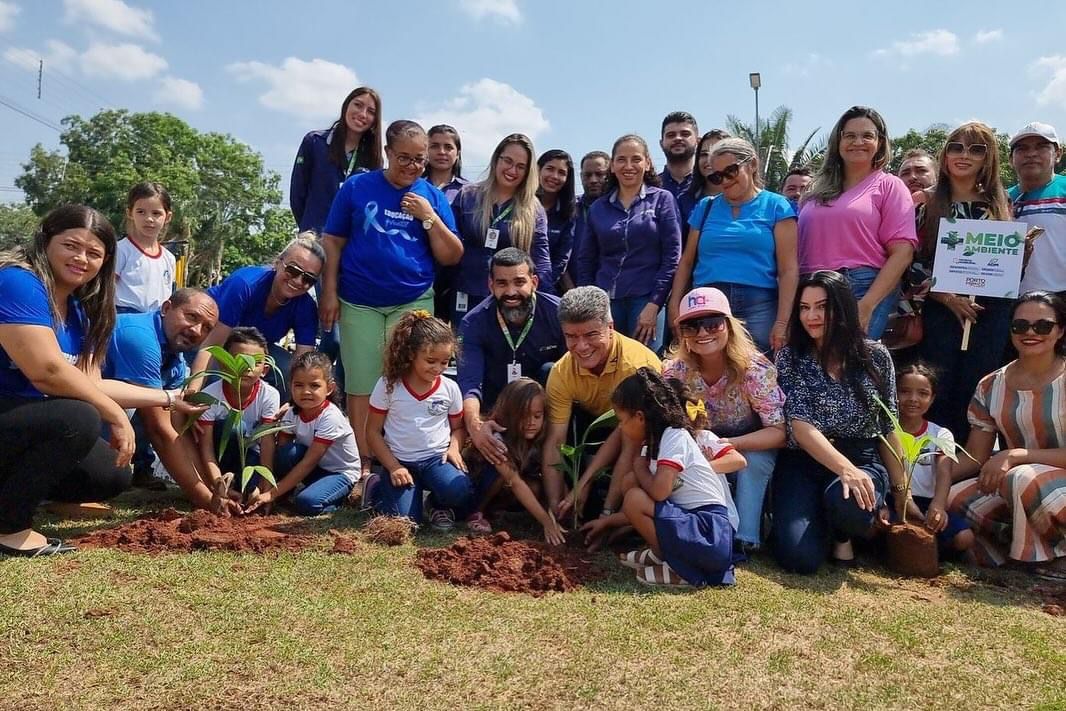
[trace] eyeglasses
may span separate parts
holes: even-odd
[[[309,288],[315,284],[318,279],[318,275],[304,270],[292,263],[286,263],[283,267],[284,271],[288,278],[293,279],[299,279],[305,288]]]
[[[726,179],[735,179],[739,173],[740,166],[750,161],[750,157],[739,161],[731,165],[720,171],[714,171],[707,175],[707,180],[714,185],[719,185]]]
[[[867,131],[862,133],[848,132],[843,133],[841,137],[844,142],[851,143],[873,143],[877,141],[879,137],[879,133]]]
[[[404,169],[413,165],[420,167],[424,166],[428,162],[428,158],[425,156],[410,156],[403,154],[395,154],[393,158],[398,165]]]
[[[709,333],[714,333],[724,328],[727,316],[720,314],[716,314],[681,322],[679,325],[680,330],[683,335],[693,336],[698,334],[701,329],[705,330]]]
[[[1041,319],[1034,321],[1019,318],[1011,321],[1010,328],[1012,334],[1019,335],[1023,335],[1027,333],[1031,330],[1038,335],[1048,335],[1058,325],[1055,321],[1048,319]]]
[[[979,143],[966,145],[961,142],[948,142],[945,146],[946,155],[960,155],[964,154],[971,155],[975,157],[984,157],[988,151],[988,145]]]

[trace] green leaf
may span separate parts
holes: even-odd
[[[192,393],[186,394],[183,399],[193,404],[200,405],[210,405],[208,406],[219,404],[219,400],[210,394],[200,391]]]
[[[959,462],[956,452],[957,449],[961,450],[963,448],[952,439],[937,437],[929,437],[929,441],[945,456],[955,462]]]
[[[243,375],[255,369],[259,364],[257,357],[253,355],[245,353],[235,355],[235,357],[237,368],[237,373]]]
[[[205,348],[222,367],[228,374],[234,374],[238,372],[238,365],[236,359],[221,346],[217,345],[212,345]]]
[[[560,454],[561,454],[565,457],[572,457],[577,451],[575,447],[567,444],[560,444],[559,447]]]
[[[256,465],[251,468],[274,487],[278,486],[276,480],[270,469],[264,465]]]
[[[257,426],[248,437],[249,441],[253,442],[265,436],[281,432],[290,432],[291,428],[286,425],[271,423],[267,423]]]
[[[245,493],[249,482],[254,472],[254,466],[247,466],[244,467],[241,475],[240,490],[242,494]]]
[[[242,412],[239,410],[231,410],[224,420],[219,449],[218,459],[222,460],[229,443],[231,435],[233,434],[235,428],[240,428]]]

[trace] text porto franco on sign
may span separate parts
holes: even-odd
[[[1010,298],[1017,298],[1021,279],[1024,254],[1024,239],[1028,225],[1019,222],[941,218],[935,251],[932,291],[965,295]]]

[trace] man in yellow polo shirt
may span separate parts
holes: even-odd
[[[618,509],[621,501],[621,477],[631,469],[636,447],[625,442],[617,429],[609,436],[583,472],[577,491],[564,498],[563,472],[556,466],[560,462],[559,445],[565,443],[568,426],[575,405],[594,419],[611,408],[611,395],[619,383],[644,365],[661,371],[661,363],[658,357],[641,343],[614,331],[608,294],[596,286],[582,286],[566,292],[559,303],[558,315],[568,352],[553,365],[547,382],[548,428],[544,446],[542,472],[548,505],[560,519],[576,504],[583,503],[593,476],[600,470],[614,463],[614,471],[604,507],[606,515]]]

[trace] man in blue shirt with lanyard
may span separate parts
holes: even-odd
[[[191,433],[179,434],[178,426],[172,418],[172,410],[178,410],[178,416],[188,415],[197,416],[206,408],[197,408],[180,400],[181,390],[187,372],[182,353],[197,351],[218,320],[218,308],[213,298],[202,289],[184,288],[177,291],[154,312],[118,315],[102,374],[105,379],[121,381],[146,388],[162,389],[166,395],[166,406],[140,406],[135,410],[163,464],[194,506],[207,509],[222,506],[230,513],[240,513],[240,508],[231,501],[213,502],[213,495],[193,463],[198,460]]]
[[[559,299],[551,294],[536,292],[539,281],[530,255],[516,248],[506,248],[494,254],[491,261],[489,287],[492,294],[464,316],[459,329],[460,348],[457,380],[464,398],[464,418],[473,443],[490,463],[497,463],[507,451],[492,435],[500,429],[491,420],[483,421],[480,415],[491,408],[503,387],[511,381],[523,376],[536,379],[543,384],[552,365],[567,349],[557,314]]]

